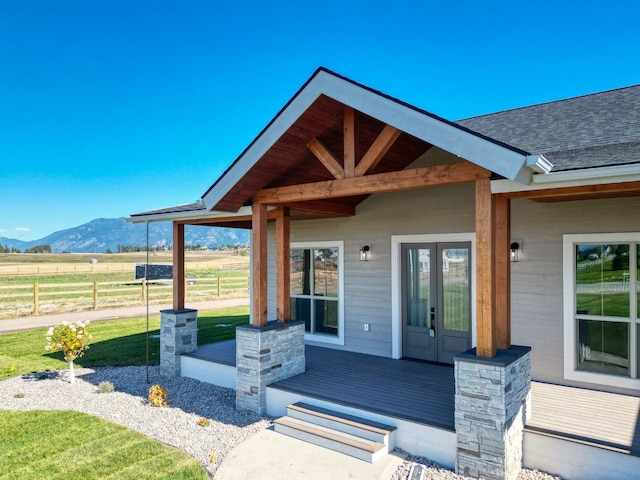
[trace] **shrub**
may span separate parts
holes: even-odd
[[[168,405],[168,398],[167,400],[168,389],[164,388],[157,384],[152,386],[149,390],[148,399],[149,404],[153,406],[160,407],[164,407]]]
[[[98,393],[111,393],[115,391],[115,387],[112,382],[107,381],[103,381],[105,382],[100,382],[98,386]]]
[[[70,373],[70,383],[75,383],[74,368],[73,361],[78,358],[82,357],[89,346],[89,342],[92,338],[87,329],[89,322],[84,323],[79,321],[75,325],[65,321],[56,327],[50,327],[46,335],[47,343],[45,350],[53,352],[63,351],[65,360],[69,361]]]
[[[206,427],[210,425],[210,420],[206,418],[200,418],[197,423],[199,426]]]

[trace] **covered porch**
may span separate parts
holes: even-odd
[[[455,466],[455,453],[447,455],[446,449],[432,449],[455,441],[455,392],[454,369],[450,366],[400,359],[394,359],[306,345],[306,372],[268,386],[268,413],[272,416],[284,415],[287,404],[302,400],[398,426],[399,448],[415,443],[412,453],[430,455],[431,459],[451,468]],[[638,463],[640,456],[640,398],[636,397],[538,382],[532,383],[532,415],[524,428],[523,466],[554,472],[568,478],[587,478],[606,464],[611,470],[606,478],[615,478],[616,472]],[[235,368],[236,358],[235,340],[202,346],[195,352],[183,355],[184,359],[205,363],[213,378],[226,368]],[[409,438],[419,436],[415,441]]]

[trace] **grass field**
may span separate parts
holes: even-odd
[[[0,464],[0,479],[38,480],[107,478],[114,479],[161,479],[192,480],[209,479],[208,473],[188,454],[121,426],[81,413],[70,411],[30,411],[24,412],[0,411],[0,449],[3,458]]]
[[[146,263],[146,252],[121,254],[0,254],[0,318],[16,318],[28,315],[49,314],[136,305],[143,305],[148,299],[151,304],[170,303],[172,296],[171,280],[152,282],[146,288],[134,276],[136,264]],[[196,301],[244,296],[248,295],[249,257],[238,252],[186,252],[186,290],[187,300]],[[149,263],[172,264],[172,252],[159,252],[149,256]],[[99,263],[90,263],[93,258]]]
[[[75,365],[81,367],[146,365],[146,317],[138,317],[91,324],[89,328],[94,339],[84,357],[76,360]],[[45,351],[46,340],[45,336],[47,329],[43,328],[12,333],[0,334],[0,380],[28,373],[64,369],[68,368],[68,364],[63,358],[61,353],[52,354]],[[244,306],[206,312],[199,312],[198,323],[198,345],[207,344],[235,338],[235,327],[249,322],[248,307]],[[150,316],[150,329],[149,356],[151,365],[159,363],[159,334],[160,322],[159,315]]]

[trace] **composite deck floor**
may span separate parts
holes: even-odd
[[[325,348],[306,346],[306,372],[269,386],[349,406],[454,431],[454,373],[452,367],[405,360],[399,360]],[[532,417],[526,426],[528,430],[603,446],[640,456],[640,397],[635,397],[536,382],[532,382]],[[235,365],[235,340],[200,347],[188,356],[228,365]]]

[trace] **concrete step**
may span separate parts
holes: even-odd
[[[387,454],[388,450],[385,444],[376,442],[321,426],[315,425],[305,421],[285,416],[274,421],[274,430],[279,433],[341,453],[372,463]]]
[[[303,402],[287,405],[287,416],[274,420],[274,430],[298,439],[367,461],[372,463],[394,449],[396,428],[391,426],[309,404]]]
[[[298,402],[287,406],[287,416],[301,420],[320,426],[359,437],[386,445],[390,452],[395,448],[395,437],[396,427],[391,426],[354,416],[337,412],[324,408],[302,402]]]

